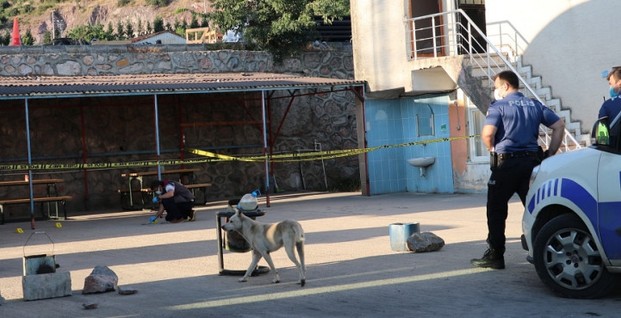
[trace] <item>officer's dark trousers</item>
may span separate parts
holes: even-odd
[[[167,213],[166,216],[166,220],[170,222],[170,221],[174,221],[180,219],[184,219],[189,217],[191,211],[193,206],[193,202],[175,202],[174,197],[172,198],[163,199],[162,202]]]
[[[490,168],[492,172],[488,184],[487,207],[488,243],[490,248],[504,251],[506,237],[505,236],[506,219],[508,215],[508,202],[514,193],[518,194],[523,204],[525,203],[525,199],[528,191],[530,175],[534,167],[539,164],[539,159],[532,157],[522,157],[518,158],[511,158],[504,160],[500,160],[497,167]]]

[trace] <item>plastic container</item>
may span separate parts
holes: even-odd
[[[254,191],[246,194],[240,199],[240,200],[238,204],[238,208],[245,211],[252,211],[258,209],[258,197],[261,193],[257,190]]]
[[[409,251],[407,244],[407,240],[412,234],[416,233],[420,233],[419,223],[393,223],[389,225],[389,233],[391,249],[394,251]]]

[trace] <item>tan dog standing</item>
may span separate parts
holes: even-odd
[[[284,246],[289,259],[295,264],[299,271],[299,282],[303,287],[305,284],[305,273],[304,252],[303,248],[304,244],[304,233],[302,227],[298,222],[291,220],[286,220],[272,224],[258,222],[240,212],[236,207],[235,214],[221,228],[226,231],[236,231],[240,233],[250,245],[253,254],[251,262],[244,276],[239,281],[244,283],[256,268],[260,259],[264,258],[275,275],[272,283],[278,283],[280,280],[278,272],[275,267],[271,258],[270,253],[279,249]],[[297,249],[299,260],[297,260],[293,248]]]

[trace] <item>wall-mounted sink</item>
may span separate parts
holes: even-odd
[[[407,160],[409,164],[415,167],[424,168],[425,168],[435,163],[435,157],[422,157],[418,158],[414,158],[410,159]]]
[[[425,176],[425,169],[435,163],[435,157],[421,157],[417,158],[412,158],[407,160],[408,164],[409,164],[420,169],[420,176],[423,177]]]

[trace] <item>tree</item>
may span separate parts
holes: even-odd
[[[107,35],[102,24],[96,24],[94,25],[89,25],[79,26],[72,29],[68,31],[67,36],[75,40],[79,43],[89,43],[93,40],[107,40]]]
[[[156,16],[153,23],[153,29],[155,33],[159,32],[164,31],[164,23],[162,17],[158,16]]]
[[[52,36],[51,31],[45,31],[43,35],[42,42],[42,44],[47,45],[52,44]]]
[[[119,40],[125,39],[124,33],[125,35],[124,27],[121,21],[119,21],[121,20],[117,21],[117,28],[116,39]]]
[[[140,36],[145,34],[145,32],[144,32],[141,19],[138,19],[137,26],[137,35]]]
[[[188,27],[188,24],[186,20],[183,20],[181,23],[180,28],[182,29],[182,33],[185,33],[185,31]]]
[[[196,15],[193,14],[191,18],[190,27],[191,28],[197,28],[199,27],[199,23],[197,18]]]
[[[254,44],[260,49],[266,50],[271,53],[276,61],[280,61],[296,52],[306,44],[312,31],[316,28],[315,17],[321,17],[326,24],[349,14],[349,0],[211,0],[214,10],[209,16],[210,20],[224,32],[234,30],[242,34],[246,42]]]
[[[4,35],[0,35],[0,46],[4,46],[9,45],[11,39],[11,35],[8,30],[5,30]]]
[[[149,6],[150,5],[158,7],[164,7],[169,5],[169,0],[146,0],[146,2]]]
[[[106,40],[112,40],[115,38],[114,33],[114,31],[113,26],[111,21],[109,21],[107,27],[105,34],[106,32]]]
[[[126,38],[130,39],[134,37],[134,32],[133,27],[130,20],[128,19],[126,22],[125,28],[125,32]]]
[[[22,45],[26,46],[30,46],[34,45],[34,39],[30,30],[31,29],[27,29],[25,34],[22,38],[21,41]]]

